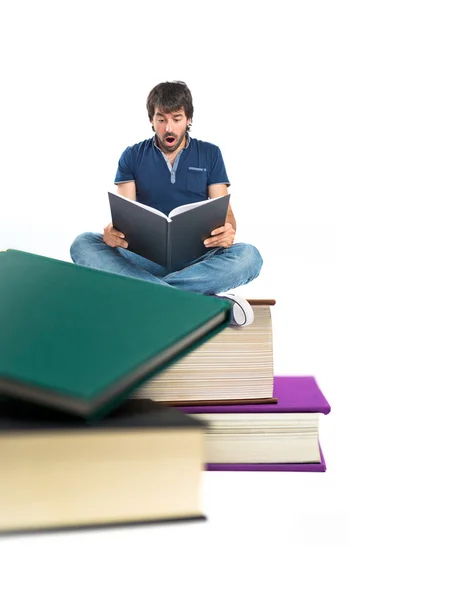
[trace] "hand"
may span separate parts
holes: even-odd
[[[217,229],[211,232],[211,237],[210,237],[203,241],[206,248],[221,247],[228,248],[233,244],[236,231],[234,229],[231,223],[227,222],[224,226]]]
[[[127,248],[128,244],[125,238],[124,234],[117,230],[113,226],[110,222],[104,229],[103,240],[108,246],[113,247],[118,247]]]

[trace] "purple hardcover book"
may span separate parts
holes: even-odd
[[[320,451],[321,461],[320,463],[208,463],[205,467],[207,471],[271,471],[294,472],[326,472],[326,464],[321,447],[319,447]]]
[[[264,404],[215,405],[193,406],[178,407],[181,411],[191,414],[206,413],[221,413],[296,412],[319,412],[324,414],[328,414],[331,408],[325,397],[322,393],[314,377],[310,376],[274,376],[274,385],[273,396],[277,398],[278,402],[274,404],[270,403]]]
[[[283,412],[319,412],[327,415],[332,410],[327,400],[321,391],[314,377],[310,376],[274,376],[274,395],[279,401],[275,404],[238,405],[222,406],[195,406],[179,407],[179,410],[189,414],[232,413]],[[321,463],[206,463],[206,470],[211,471],[289,471],[326,472],[326,463],[320,447]]]

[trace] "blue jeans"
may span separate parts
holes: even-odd
[[[71,258],[76,264],[148,281],[154,283],[165,285],[209,295],[221,293],[249,283],[259,275],[263,261],[259,252],[254,246],[243,243],[237,243],[228,248],[217,248],[209,250],[202,256],[180,270],[170,272],[165,268],[126,249],[120,248],[113,248],[104,243],[102,234],[86,232],[77,236],[71,246],[70,251]]]

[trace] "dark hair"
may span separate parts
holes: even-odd
[[[183,107],[185,114],[188,119],[192,119],[193,115],[193,109],[192,96],[190,91],[186,84],[182,81],[174,81],[170,82],[164,82],[157,85],[151,90],[148,96],[146,105],[149,118],[151,121],[157,108],[162,110],[166,113],[174,112]],[[191,124],[186,128],[189,131]]]

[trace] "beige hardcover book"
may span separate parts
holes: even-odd
[[[213,404],[277,402],[273,397],[274,372],[273,365],[273,339],[271,309],[276,300],[249,300],[255,315],[254,322],[247,327],[228,327],[180,360],[135,389],[130,397],[137,398],[149,398],[155,401],[173,405],[209,403]]]
[[[91,424],[54,409],[25,403],[0,395],[0,536],[13,532],[97,527],[204,518],[201,502],[202,469],[204,464],[205,424],[172,408],[145,400],[130,400],[101,420]]]

